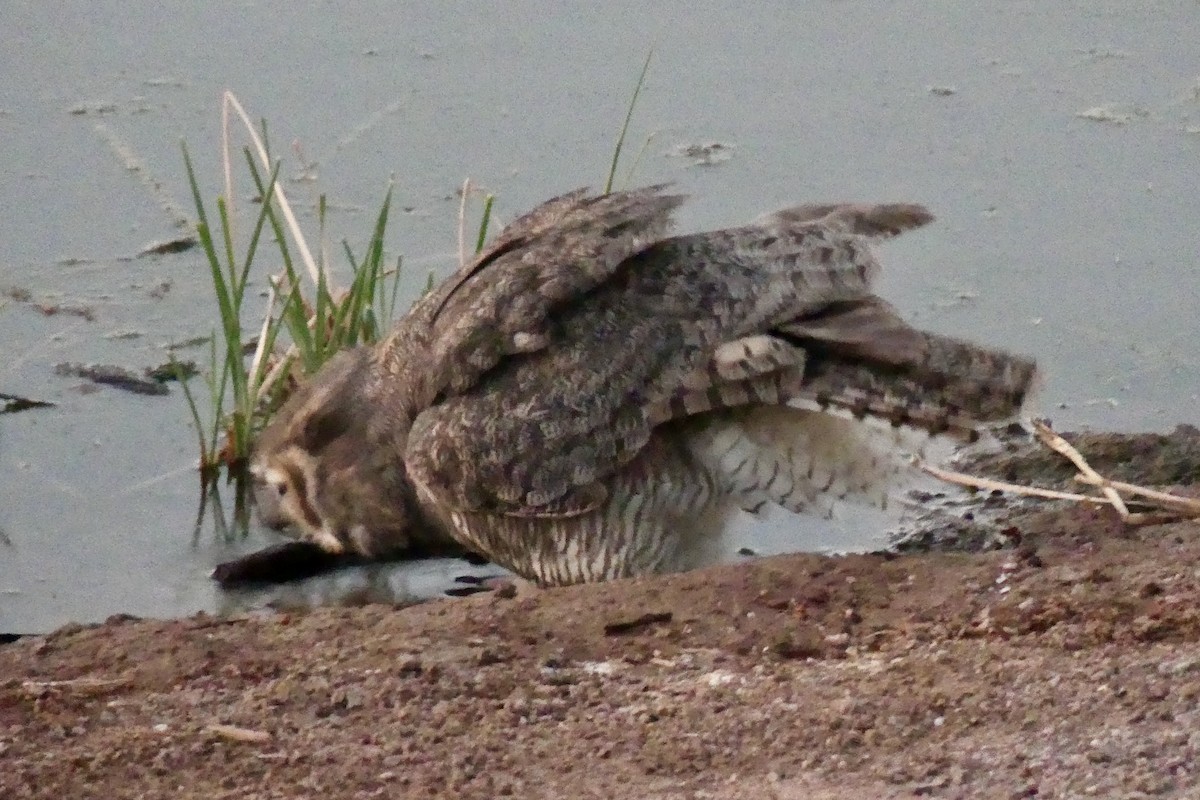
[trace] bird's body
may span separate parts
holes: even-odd
[[[735,510],[774,504],[799,512],[824,497],[877,495],[901,464],[867,419],[929,431],[971,435],[979,424],[1009,417],[1019,409],[1035,375],[1034,362],[911,328],[870,289],[879,269],[868,243],[930,221],[923,207],[907,205],[801,206],[740,228],[663,238],[679,199],[652,188],[597,197],[579,191],[551,200],[515,222],[477,258],[416,304],[381,344],[341,354],[285,406],[257,445],[253,465],[268,514],[328,548],[378,554],[405,547],[416,536],[446,536],[541,584],[562,584],[670,570],[694,561]]]

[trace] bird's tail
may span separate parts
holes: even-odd
[[[864,204],[842,203],[819,205],[799,205],[767,214],[758,220],[758,224],[794,226],[812,223],[834,231],[869,237],[890,238],[908,230],[924,226],[934,220],[934,215],[921,205],[911,204]]]
[[[1013,417],[1019,413],[1037,382],[1037,368],[1033,360],[910,327],[882,300],[871,300],[828,310],[807,320],[798,320],[781,328],[781,334],[805,353],[802,387],[790,400],[810,402],[818,407],[844,410],[859,418],[869,416],[935,433],[947,433],[973,441],[979,425]]]
[[[809,318],[795,320],[769,333],[722,344],[705,367],[679,383],[675,391],[650,410],[653,425],[713,410],[746,406],[787,406],[885,421],[898,428],[903,426],[974,442],[980,426],[1018,416],[1038,377],[1034,360],[912,328],[881,300],[873,298],[843,307],[831,307]]]

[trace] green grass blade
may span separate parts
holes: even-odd
[[[402,263],[402,258],[398,256],[395,269],[393,273],[391,289],[386,300],[386,308],[381,308],[380,320],[385,325],[389,325],[393,320],[400,282]]]
[[[208,224],[204,205],[186,142],[181,142],[181,147],[183,154],[188,181],[193,197],[194,204],[197,212],[199,224],[207,225]]]
[[[270,223],[283,264],[285,277],[288,285],[287,298],[281,308],[281,319],[300,355],[300,360],[305,374],[312,374],[321,363],[314,338],[309,326],[308,314],[305,307],[300,278],[295,268],[282,223],[274,208],[274,194],[265,194],[267,187],[255,163],[251,159],[248,163],[252,178],[260,195],[267,218]]]
[[[335,309],[333,327],[339,334],[339,348],[357,343],[361,311],[362,297],[364,290],[369,291],[369,270],[370,256],[360,265],[355,258],[348,242],[343,240],[343,249],[352,268],[353,279],[347,294]]]
[[[633,177],[637,169],[656,134],[651,132],[646,138],[638,152],[634,158],[632,163],[626,174],[625,185],[630,185],[633,181]]]
[[[224,400],[227,383],[228,361],[222,361],[219,380],[215,378],[210,385],[214,422],[210,434],[210,450],[215,462],[219,449],[219,441],[224,421]],[[213,373],[216,374],[216,335],[215,330],[210,340],[210,362],[213,366]]]
[[[236,283],[236,293],[235,298],[237,306],[241,308],[251,266],[257,254],[257,250],[261,239],[261,234],[268,217],[271,207],[269,203],[263,202],[260,207],[246,252],[241,272]],[[272,197],[282,162],[276,162],[269,177],[266,197]],[[253,162],[253,157],[249,148],[244,148],[244,154],[249,164]]]
[[[604,190],[605,195],[611,192],[621,153],[631,120],[650,65],[653,54],[653,47],[647,55],[628,108],[627,113],[614,149],[610,168]]]
[[[206,427],[203,421],[193,393],[190,387],[182,365],[175,358],[174,353],[170,353],[169,364],[182,390],[194,424],[198,441],[198,447],[200,455],[200,465],[202,469],[209,467],[211,463],[211,456],[206,442],[205,433]]]
[[[270,163],[272,162],[270,147],[270,141],[268,133],[268,123],[265,117],[260,119],[261,139],[263,146],[263,148],[267,156],[267,162]]]
[[[477,254],[482,251],[487,239],[487,234],[495,197],[495,195],[489,193],[485,198],[485,202],[475,248],[475,253]]]
[[[226,366],[234,396],[234,409],[241,407],[244,401],[245,389],[244,371],[240,368],[242,359],[241,352],[241,309],[237,299],[236,284],[237,277],[232,260],[229,264],[229,274],[228,278],[218,264],[213,271],[214,290],[216,290],[226,348]],[[229,232],[230,225],[227,206],[224,198],[218,198],[217,208],[229,254],[232,258],[232,244]]]
[[[286,270],[294,275],[294,267],[283,226],[274,209],[274,181],[272,185],[270,194],[263,194],[268,190],[254,161],[250,159],[248,163],[251,174],[262,201],[263,207],[271,224],[274,237]],[[277,174],[278,166],[272,173]]]

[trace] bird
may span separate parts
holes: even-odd
[[[874,251],[878,242],[930,223],[934,216],[922,205],[853,203],[794,206],[721,230],[671,235],[674,212],[685,199],[665,184],[603,194],[580,189],[550,199],[508,225],[488,246],[413,305],[380,342],[340,352],[286,402],[255,444],[250,467],[261,518],[329,551],[381,557],[418,544],[454,542],[543,587],[670,572],[691,565],[740,512],[777,506],[799,514],[842,499],[870,501],[910,464],[888,431],[970,440],[1019,414],[1039,377],[1035,360],[913,327],[873,289],[881,268]]]

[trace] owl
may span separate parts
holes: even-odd
[[[772,505],[800,513],[835,499],[873,498],[907,462],[880,430],[902,429],[973,439],[982,426],[1017,415],[1037,375],[1034,361],[914,328],[872,290],[880,268],[871,248],[875,241],[927,224],[933,217],[919,205],[802,205],[773,213],[745,226],[671,236],[672,213],[684,199],[661,185],[599,196],[580,189],[545,202],[506,228],[484,251],[415,304],[380,343],[340,353],[290,399],[258,440],[251,465],[262,519],[332,551],[382,556],[420,544],[454,541],[541,585],[558,585],[669,571],[696,562],[738,512]]]

